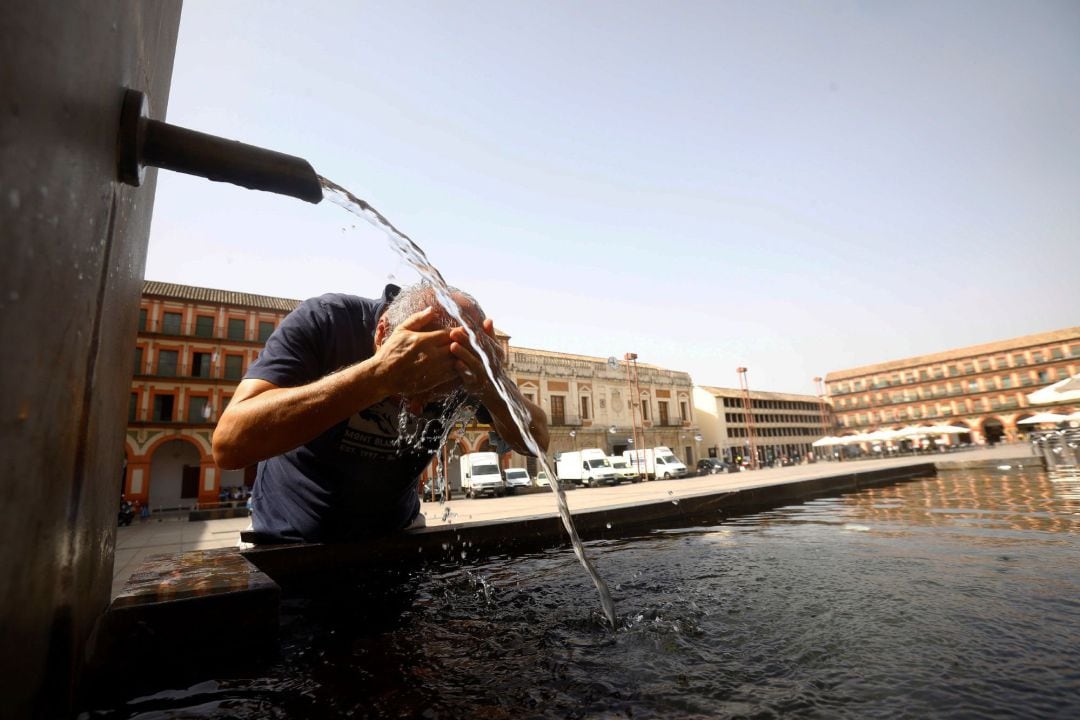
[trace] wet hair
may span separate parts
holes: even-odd
[[[385,309],[383,315],[392,331],[412,315],[430,306],[438,306],[433,285],[427,281],[403,287]],[[486,317],[478,302],[471,295],[453,287],[448,287],[449,292],[461,306],[463,300],[474,307],[480,318]],[[450,328],[458,323],[439,305],[435,322],[439,327]]]

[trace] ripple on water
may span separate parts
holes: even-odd
[[[963,717],[995,714],[1004,717],[1080,717],[1080,576],[1080,549],[1069,499],[1055,495],[1046,476],[1013,474],[996,479],[930,479],[784,508],[722,525],[671,530],[589,544],[612,583],[620,613],[613,633],[596,607],[594,590],[570,552],[552,551],[457,566],[449,564],[374,578],[332,594],[284,600],[281,658],[257,677],[223,678],[186,696],[133,703],[110,717],[568,717]],[[978,509],[1003,511],[1010,529],[967,526],[933,508]]]

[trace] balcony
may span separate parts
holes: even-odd
[[[169,337],[191,338],[196,340],[217,341],[264,344],[270,333],[264,327],[261,331],[257,328],[245,328],[241,333],[235,329],[221,328],[215,328],[209,329],[191,324],[180,324],[159,321],[155,322],[148,321],[139,326],[138,333],[142,335],[155,335]]]
[[[549,413],[549,426],[554,427],[582,427],[582,421],[580,417],[575,415]]]
[[[243,376],[243,371],[233,371],[223,368],[203,373],[193,373],[187,368],[158,368],[158,372],[152,372],[148,366],[143,373],[136,370],[134,377],[144,379],[154,379],[189,380],[211,382],[222,382],[220,381],[239,383]]]

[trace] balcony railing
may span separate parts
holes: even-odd
[[[231,370],[225,367],[212,368],[205,371],[193,372],[189,364],[183,364],[176,366],[159,366],[155,369],[151,363],[146,363],[143,368],[136,368],[135,373],[136,377],[171,378],[189,380],[222,380],[239,382],[243,378],[244,370]]]
[[[245,328],[243,332],[231,331],[227,328],[216,327],[209,330],[200,328],[193,324],[176,324],[159,321],[153,322],[147,321],[140,326],[138,332],[142,334],[154,334],[175,337],[192,338],[198,340],[205,340],[258,343],[263,345],[270,334],[265,331],[261,331],[257,328]]]
[[[569,415],[564,413],[557,415],[552,413],[549,417],[549,425],[555,427],[579,427],[583,424],[581,418],[575,415]]]

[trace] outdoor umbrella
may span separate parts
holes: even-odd
[[[971,432],[970,428],[947,425],[935,425],[929,427],[921,428],[922,432],[929,435],[954,434],[962,434]]]
[[[1032,393],[1027,396],[1028,401],[1033,404],[1046,404],[1058,402],[1067,402],[1080,400],[1080,374],[1079,374],[1043,388]]]
[[[1043,412],[1018,421],[1018,424],[1031,424],[1058,423],[1067,420],[1070,416],[1049,412]]]

